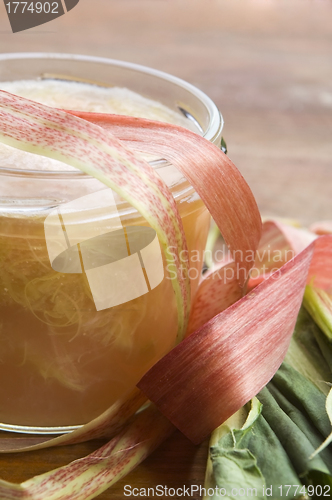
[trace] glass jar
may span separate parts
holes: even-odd
[[[155,236],[143,218],[126,202],[97,180],[79,171],[23,169],[14,160],[0,168],[0,429],[22,432],[58,433],[74,429],[98,416],[121,396],[130,392],[145,372],[174,346],[177,329],[177,311],[171,282]],[[98,85],[124,87],[163,104],[185,119],[188,127],[220,147],[223,122],[218,109],[205,94],[182,80],[158,71],[128,63],[92,57],[57,54],[9,54],[0,56],[0,81],[48,78],[74,80]],[[167,183],[177,202],[183,223],[189,250],[193,295],[197,288],[210,221],[209,213],[187,180],[170,164],[161,158],[149,158],[150,163]],[[105,275],[103,266],[119,261],[125,251],[133,264],[132,273],[140,273],[143,290],[131,289],[119,298],[122,281],[117,283],[115,275]],[[160,255],[159,278],[149,285],[148,267],[144,265],[144,248],[149,246]],[[111,299],[105,276],[112,278],[113,290]],[[106,285],[99,285],[103,277]]]

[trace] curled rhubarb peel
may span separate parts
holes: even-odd
[[[317,269],[317,260],[313,260],[313,268],[309,267],[315,250],[318,255],[332,250],[332,237],[325,237],[324,241],[320,238],[311,244],[263,282],[247,295],[211,320],[176,347],[149,370],[137,385],[171,422],[195,443],[199,443],[214,429],[233,414],[263,388],[281,365],[289,345],[302,299],[306,283]]]
[[[255,258],[255,253],[261,234],[261,220],[257,205],[245,180],[226,155],[213,145],[195,134],[177,126],[129,117],[70,111],[77,116],[101,126],[109,131],[136,151],[157,155],[169,161],[181,171],[193,186],[211,213],[215,222],[227,244],[233,261],[216,270],[214,274],[203,280],[196,295],[190,318],[187,335],[240,298],[243,294],[243,286],[247,279]]]
[[[298,228],[278,221],[270,221],[278,229],[294,252],[296,254],[300,252],[308,246],[312,242],[317,239],[317,235],[313,234],[312,232],[302,228]]]
[[[149,455],[163,441],[173,432],[174,428],[169,421],[164,417],[152,405],[136,415],[134,421],[111,441],[86,457],[79,459],[65,466],[35,477],[20,484],[15,484],[0,480],[0,500],[88,500],[94,498],[128,473]]]
[[[194,299],[187,331],[187,335],[204,325],[208,321],[234,303],[243,296],[243,291],[239,283],[237,272],[237,266],[229,253],[224,255],[221,262],[212,266],[210,271],[204,274],[202,278]],[[251,271],[246,291],[253,289],[279,269],[299,251],[305,248],[316,237],[307,232],[291,228],[281,223],[272,220],[263,222],[261,239],[254,257],[254,265]],[[296,253],[294,249],[294,241],[297,251]]]
[[[256,202],[249,187],[239,171],[227,156],[217,147],[200,136],[180,127],[159,122],[116,115],[108,115],[70,111],[77,116],[99,125],[112,133],[116,137],[136,151],[152,154],[167,160],[185,175],[210,212],[222,235],[237,266],[238,282],[243,286],[247,281],[250,270],[254,263],[254,254],[258,246],[261,234],[261,219]]]
[[[218,269],[212,272],[202,280],[196,293],[193,304],[187,330],[188,335],[195,331],[219,313],[226,309],[240,299],[243,295],[243,290],[236,278],[236,270],[237,266],[235,262],[231,261],[222,266]]]
[[[288,225],[276,220],[267,220],[263,223],[262,230],[262,234],[256,254],[255,263],[251,271],[247,289],[250,290],[262,282],[298,253],[307,247],[313,241],[318,237],[309,231]]]
[[[261,238],[255,256],[255,262],[250,274],[247,291],[251,290],[281,268],[287,262],[317,238],[308,231],[294,228],[273,220],[268,220],[263,223]],[[237,266],[229,255],[225,255],[223,261],[218,265],[214,265],[212,270],[204,274],[195,296],[188,325],[187,334],[191,333],[241,298],[243,293],[237,278]]]

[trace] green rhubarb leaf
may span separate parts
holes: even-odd
[[[254,257],[261,235],[261,219],[256,202],[247,184],[237,169],[227,156],[222,153],[220,149],[196,134],[180,127],[163,123],[115,115],[108,115],[70,111],[76,115],[99,125],[109,131],[135,151],[161,156],[166,159],[185,176],[202,200],[211,214],[223,237],[231,255],[237,265],[237,278],[241,286],[245,285],[254,262]]]
[[[332,341],[332,299],[331,294],[324,290],[307,284],[304,296],[304,305],[314,320],[321,329],[325,334],[330,341]]]
[[[288,456],[299,478],[308,483],[308,474],[312,471],[318,471],[329,476],[330,472],[329,467],[320,455],[310,458],[315,450],[314,446],[306,434],[298,425],[299,421],[293,421],[291,417],[281,408],[269,389],[269,385],[261,391],[258,396],[263,405],[263,410],[262,414],[277,437]]]
[[[266,498],[264,494],[264,479],[260,470],[257,465],[256,457],[247,449],[230,449],[220,448],[213,456],[215,478],[218,478],[215,493],[212,497],[214,499],[225,498],[236,499],[240,492],[242,497],[244,492],[248,497],[251,493],[255,498],[262,500]]]
[[[237,492],[240,486],[245,489],[246,493],[252,491],[253,495],[263,500],[265,498],[264,491],[264,478],[258,466],[255,456],[251,453],[249,449],[240,447],[241,442],[246,434],[250,432],[261,412],[262,406],[255,397],[251,403],[251,409],[245,422],[241,429],[231,429],[223,435],[216,445],[211,447],[210,454],[213,466],[213,472],[216,486],[213,500],[221,497],[233,499],[237,496]],[[226,425],[222,426],[226,431]]]
[[[321,434],[315,425],[315,423],[321,424],[320,418],[324,411],[324,404],[317,407],[317,418],[314,423],[305,412],[300,410],[294,405],[275,387],[273,383],[269,383],[269,391],[283,411],[299,429],[314,449],[320,446],[325,436],[326,435]],[[332,471],[332,450],[327,448],[320,448],[320,453],[319,457],[326,466],[329,471]],[[312,453],[308,460],[312,460],[317,453]],[[307,476],[311,469],[310,466],[305,474]]]
[[[326,400],[326,409],[331,425],[332,423],[332,389],[331,389],[328,396]]]
[[[254,496],[261,499],[267,499],[272,491],[273,497],[286,496],[285,491],[280,491],[279,486],[285,484],[295,485],[300,490],[303,486],[296,473],[284,449],[266,421],[262,414],[262,405],[255,397],[251,403],[251,410],[244,425],[239,429],[232,429],[219,440],[218,444],[212,447],[210,452],[216,486],[224,495],[223,487],[227,493],[226,498],[233,498],[232,493],[239,493],[240,488],[244,488],[248,496]],[[297,498],[293,491],[289,493],[289,497]],[[219,498],[216,494],[213,498]],[[256,488],[255,492],[251,488]]]
[[[310,458],[313,458],[318,454],[324,451],[332,442],[332,431],[327,438],[325,440],[316,450],[311,456]],[[332,389],[331,389],[326,399],[326,405],[325,403],[326,412],[329,418],[331,426],[332,424]]]
[[[325,409],[326,396],[311,382],[307,378],[303,376],[295,369],[284,362],[274,377],[270,386],[272,393],[280,394],[280,398],[284,400],[286,404],[291,404],[293,408],[292,415],[296,412],[306,417],[324,438],[328,435],[331,429],[331,424]],[[280,407],[281,405],[278,398],[277,397]]]
[[[225,424],[214,432],[220,435],[220,429],[224,429],[218,443],[211,447],[210,456],[213,466],[215,492],[213,499],[223,496],[231,499],[239,495],[240,488],[250,491],[255,491],[255,496],[262,499],[273,498],[306,498],[306,487],[310,485],[323,487],[331,485],[332,451],[328,446],[332,436],[327,437],[326,446],[321,446],[314,454],[314,451],[330,433],[332,417],[332,394],[327,398],[325,411],[325,396],[316,386],[290,366],[283,364],[273,379],[258,395],[251,403],[251,409],[242,428],[229,428],[227,433]]]
[[[323,497],[331,498],[332,492],[332,475],[324,473],[320,471],[313,470],[308,473],[308,482],[313,486],[309,486],[308,489],[309,496],[313,497],[315,500],[319,500]],[[317,491],[317,495],[310,494],[310,491]]]
[[[325,361],[329,369],[329,376],[328,376],[323,379],[327,382],[332,382],[332,347],[331,343],[322,331],[317,327],[315,333],[315,338],[321,352],[322,357]],[[329,386],[325,385],[326,392],[327,393],[328,391],[328,387]]]
[[[285,361],[314,384],[327,396],[328,391],[328,386],[325,382],[332,382],[332,350],[329,342],[313,320],[307,311],[302,307],[299,313],[293,335],[286,356]]]

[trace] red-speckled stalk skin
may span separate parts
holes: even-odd
[[[186,339],[155,365],[139,382],[138,387],[155,403],[162,413],[192,441],[197,444],[260,391],[272,377],[284,359],[294,327],[306,284],[314,275],[320,284],[332,284],[331,260],[332,244],[332,237],[325,236],[317,240],[287,263],[246,296],[218,315]],[[310,267],[314,252],[314,258]]]
[[[219,313],[226,309],[240,299],[243,295],[243,290],[240,286],[236,276],[236,263],[233,261],[227,263],[223,266],[210,273],[207,277],[202,280],[196,293],[188,325],[187,334],[190,334],[202,326]]]
[[[37,476],[19,485],[0,481],[0,500],[88,500],[93,498],[109,487],[129,472],[142,461],[163,441],[173,432],[174,426],[152,406],[137,415],[131,425],[103,447],[91,454],[68,465],[42,475]]]
[[[216,146],[197,134],[178,126],[166,124],[159,122],[115,115],[108,115],[70,111],[76,115],[97,124],[112,132],[115,136],[133,149],[157,155],[168,160],[182,172],[195,189],[207,207],[220,230],[237,265],[238,280],[242,286],[247,280],[254,261],[250,260],[258,246],[261,234],[261,219],[255,199],[249,187],[239,171],[227,156]]]
[[[252,269],[247,288],[247,292],[256,287],[312,242],[317,237],[308,231],[288,226],[277,221],[269,220],[263,223],[262,234],[256,254],[255,263]],[[215,316],[240,299],[243,295],[236,276],[236,266],[234,261],[229,261],[219,266],[215,266],[212,271],[206,273],[203,277],[195,296],[188,325],[187,335],[198,329]]]

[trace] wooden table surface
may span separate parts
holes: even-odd
[[[183,78],[205,91],[217,104],[223,113],[226,125],[224,133],[230,156],[242,172],[254,192],[263,215],[297,218],[305,224],[321,219],[332,219],[332,1],[253,0],[249,1],[231,0],[80,0],[79,4],[68,14],[43,26],[12,35],[3,2],[0,6],[0,52],[46,51],[85,54],[121,59],[157,68]],[[180,433],[176,433],[149,458],[126,478],[98,497],[102,500],[124,498],[124,484],[134,487],[151,487],[158,484],[170,487],[203,485],[207,443],[195,448]],[[66,463],[95,449],[101,443],[94,442],[55,450],[0,457],[0,477],[10,481],[21,481]]]

